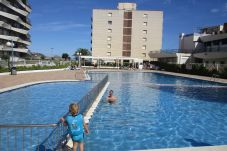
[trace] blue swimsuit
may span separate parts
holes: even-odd
[[[68,125],[68,131],[71,136],[72,140],[76,142],[82,142],[84,138],[84,134],[83,121],[83,116],[80,114],[79,114],[75,116],[69,115],[66,117],[66,121]]]

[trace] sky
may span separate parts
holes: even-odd
[[[49,56],[57,55],[61,56],[63,53],[67,53],[72,56],[78,48],[84,48],[91,49],[91,18],[93,9],[117,9],[118,2],[128,2],[137,3],[137,10],[158,10],[163,11],[164,15],[163,22],[163,30],[162,49],[169,50],[178,48],[179,39],[179,35],[181,32],[188,34],[198,31],[199,28],[207,26],[220,25],[227,21],[227,0],[28,0],[33,10],[29,16],[32,24],[32,29],[30,30],[32,45],[29,47],[32,52],[39,52]]]

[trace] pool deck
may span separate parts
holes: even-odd
[[[86,78],[84,71],[84,70],[80,69],[82,70],[52,70],[40,71],[22,72],[18,72],[18,74],[17,75],[1,74],[0,77],[0,92],[4,92],[6,90],[14,89],[21,86],[22,87],[31,84],[46,82],[57,81],[72,81],[85,80]]]

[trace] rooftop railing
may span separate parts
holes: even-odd
[[[67,128],[59,121],[58,123],[52,124],[4,124],[0,125],[0,151],[12,151],[10,150],[19,151],[34,151],[61,150],[64,146],[66,142]],[[80,107],[80,111],[78,111],[82,114],[85,114],[104,87],[108,81],[108,75],[106,75],[102,80],[98,82],[98,84],[89,91],[78,103]],[[70,113],[65,113],[64,117],[68,115]]]

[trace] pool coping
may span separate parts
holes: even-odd
[[[83,70],[84,71],[82,71],[85,77],[83,80],[66,79],[50,80],[44,80],[32,82],[29,82],[16,85],[8,87],[7,87],[0,89],[0,93],[5,93],[3,92],[11,91],[16,89],[20,89],[21,88],[30,86],[38,84],[46,83],[63,82],[72,82],[87,81],[91,80],[91,79],[87,72]],[[20,74],[29,73],[46,72],[59,71],[63,71],[66,69],[52,69],[50,70],[40,70],[24,71],[20,71],[19,75]],[[6,74],[1,74],[0,72],[0,76],[3,75],[8,75]]]
[[[87,81],[85,80],[46,80],[48,81],[43,81],[31,82],[27,83],[14,86],[1,89],[0,88],[0,93],[2,93],[10,91],[17,89],[18,89],[34,85],[46,83],[50,83],[61,82],[72,82]]]
[[[31,73],[44,72],[60,71],[68,70],[66,68],[62,68],[60,69],[53,69],[39,70],[33,70],[21,71],[17,71],[17,74]],[[2,72],[4,73],[0,73],[0,77],[2,75],[11,75],[11,72]]]
[[[139,150],[133,150],[136,151],[227,151],[227,145],[222,145],[218,146],[208,146],[196,147],[192,147],[176,148],[171,148],[155,149]]]
[[[96,109],[98,105],[101,100],[101,99],[106,91],[110,83],[109,80],[105,85],[104,87],[97,97],[94,101],[91,106],[88,110],[84,117],[85,121],[85,123],[89,123],[89,121],[93,115],[95,110]]]
[[[85,114],[84,117],[84,122],[87,124],[89,124],[89,121],[92,117],[94,113],[94,112],[98,105],[101,100],[101,99],[106,91],[110,83],[109,81],[108,81],[103,88],[97,97],[94,101],[91,106]],[[67,141],[66,145],[67,147],[72,149],[73,147],[73,143],[71,138]]]
[[[140,73],[138,72],[147,73],[157,73],[169,75],[175,76],[188,78],[193,79],[202,80],[211,82],[215,82],[225,84],[227,84],[227,79],[216,78],[212,77],[196,75],[187,74],[171,72],[155,70],[122,70],[106,69],[91,69],[87,71],[91,72],[95,71],[93,72],[130,72],[134,73],[135,72]]]

